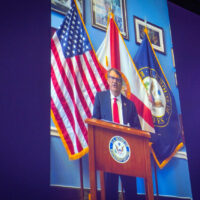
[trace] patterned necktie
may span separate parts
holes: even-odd
[[[117,102],[117,98],[114,98],[113,109],[113,121],[117,123],[119,123],[119,115]]]

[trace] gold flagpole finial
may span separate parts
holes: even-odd
[[[148,34],[148,30],[146,26],[145,25],[144,31],[147,35]]]
[[[147,35],[148,34],[147,23],[146,16],[144,21],[145,25],[144,31]]]

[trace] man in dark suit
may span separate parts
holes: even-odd
[[[118,112],[118,119],[117,123],[128,125],[134,128],[141,129],[140,123],[138,117],[138,115],[134,103],[121,94],[122,82],[122,77],[119,71],[111,67],[107,74],[110,90],[105,91],[97,93],[95,99],[94,107],[93,112],[93,118],[101,119],[115,122],[114,110],[113,106],[114,102],[117,102]],[[106,199],[109,200],[118,200],[118,175],[110,173],[105,173],[105,177]],[[130,200],[137,199],[136,179],[137,178],[123,175],[120,175],[121,180],[125,191],[125,199]]]

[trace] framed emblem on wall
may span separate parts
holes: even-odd
[[[51,10],[52,10],[63,15],[67,15],[66,14],[70,8],[71,4],[71,0],[51,0]],[[76,2],[81,13],[84,20],[84,0],[76,0]]]
[[[164,32],[162,28],[151,23],[141,19],[135,16],[134,17],[134,21],[135,35],[136,43],[139,44],[141,43],[144,36],[144,31],[145,25],[147,28],[149,37],[151,42],[154,49],[159,52],[164,54],[166,53],[165,50],[164,36]]]
[[[91,0],[91,4],[92,20],[92,26],[100,29],[106,31],[107,26],[107,22],[108,16],[109,11],[112,11],[115,17],[115,21],[122,35],[125,39],[129,39],[128,30],[127,20],[126,7],[126,1],[124,0]]]

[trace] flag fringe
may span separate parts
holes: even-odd
[[[160,169],[162,169],[171,159],[177,152],[179,150],[184,146],[183,142],[179,143],[181,144],[178,144],[172,154],[161,163],[158,160],[152,147],[151,145],[151,151],[156,162]],[[162,72],[164,77],[165,77],[165,81],[166,81],[170,89],[171,89],[170,85],[161,66],[159,61],[156,55],[153,47],[151,43],[150,39],[148,35],[148,31],[146,27],[144,31],[144,32],[146,35],[152,50],[158,64]]]
[[[83,150],[76,154],[71,154],[71,153],[67,144],[65,140],[61,130],[59,126],[52,110],[51,111],[51,117],[54,123],[55,127],[56,127],[62,142],[63,142],[65,148],[69,157],[69,160],[75,160],[80,158],[87,154],[89,152],[89,148],[87,147],[83,149]]]
[[[178,144],[172,154],[161,163],[159,162],[152,147],[152,144],[150,144],[151,151],[156,162],[160,169],[162,169],[172,158],[184,145],[182,142],[179,144]]]
[[[87,147],[83,149],[83,150],[78,153],[74,154],[71,154],[71,151],[70,151],[68,146],[63,135],[61,130],[54,115],[52,109],[51,111],[51,117],[58,132],[61,139],[69,157],[69,160],[75,160],[80,158],[87,154],[89,152],[89,148]],[[82,22],[82,24],[86,33],[90,44],[95,55],[97,61],[99,65],[101,71],[103,72],[103,71],[100,64],[98,60],[95,52],[91,41],[85,25],[81,14],[79,9],[75,0],[73,0],[75,4],[77,10],[80,18]]]

